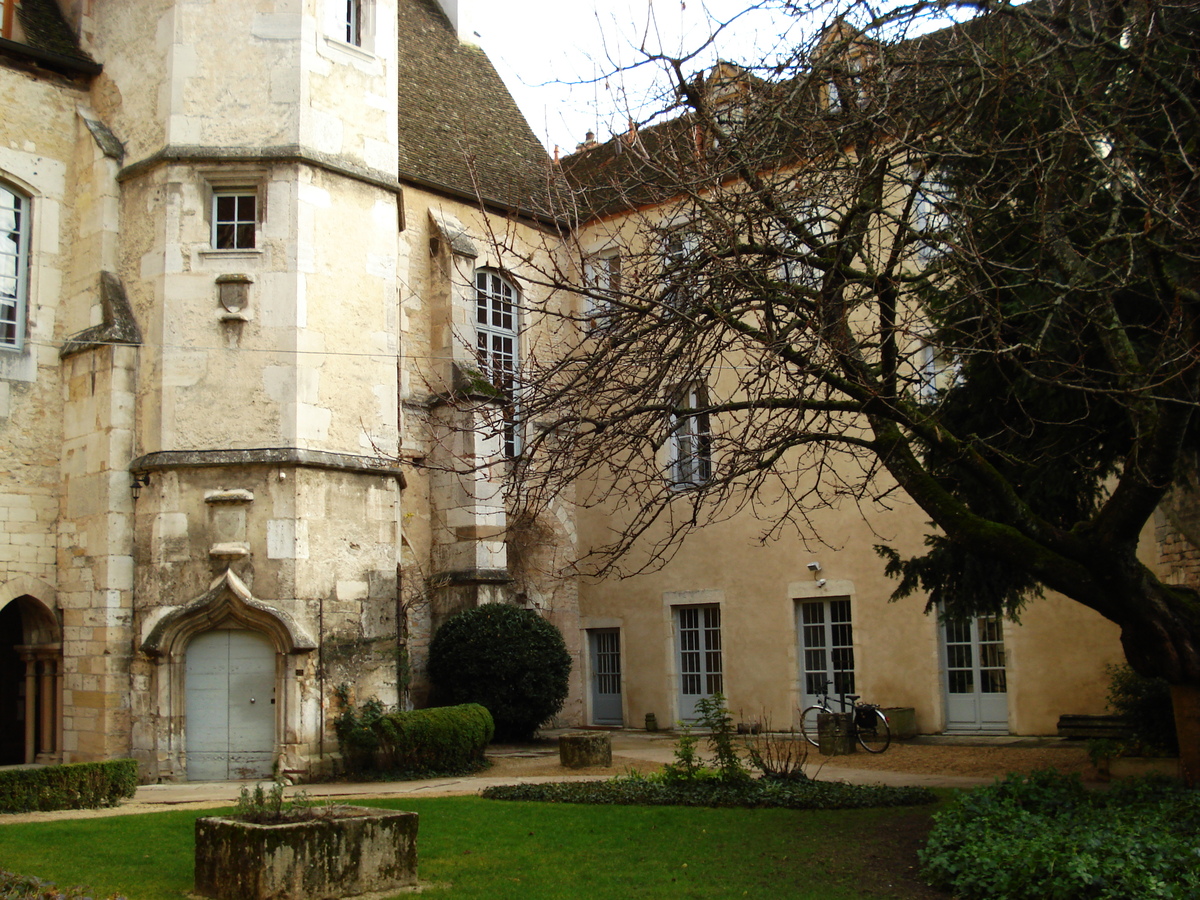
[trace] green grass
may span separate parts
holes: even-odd
[[[487,801],[475,798],[402,799],[371,804],[420,812],[418,846],[421,881],[447,885],[430,896],[452,900],[564,900],[578,898],[777,898],[825,900],[932,896],[922,892],[880,892],[878,851],[886,846],[897,822],[926,819],[929,811],[887,809],[831,812],[654,807],[614,807]],[[157,814],[0,825],[0,867],[48,879],[62,886],[86,884],[99,896],[119,891],[131,900],[176,900],[192,888],[192,839],[194,819],[213,812],[177,811]]]

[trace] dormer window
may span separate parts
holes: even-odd
[[[0,38],[20,42],[26,40],[17,11],[20,0],[0,0]]]

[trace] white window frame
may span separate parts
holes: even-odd
[[[921,262],[926,263],[945,253],[949,249],[945,243],[937,239],[937,235],[945,235],[949,230],[951,222],[944,205],[951,195],[950,190],[940,178],[926,174],[915,188],[916,194],[912,207],[913,229],[919,240],[917,256]]]
[[[671,486],[677,490],[688,490],[697,488],[709,482],[712,477],[712,437],[710,412],[674,412],[672,418],[669,445],[669,477]],[[683,389],[678,406],[680,410],[694,410],[706,408],[709,404],[706,390],[703,384],[693,382]]]
[[[345,43],[358,47],[363,47],[364,27],[363,15],[364,0],[345,0],[345,12],[343,18]]]
[[[5,241],[0,247],[0,350],[23,350],[26,336],[29,281],[29,248],[32,231],[30,225],[31,197],[6,183],[0,182],[0,240]]]
[[[661,301],[669,315],[679,315],[686,304],[684,293],[690,290],[690,286],[681,283],[679,269],[684,262],[698,251],[700,246],[700,239],[698,234],[685,224],[670,231],[664,236],[662,250],[663,272],[664,282]]]
[[[504,399],[503,449],[505,457],[514,458],[520,450],[519,430],[517,374],[520,360],[520,329],[519,310],[520,292],[511,279],[495,268],[481,267],[474,274],[476,357],[481,371]]]
[[[210,245],[213,250],[222,251],[254,251],[259,249],[259,235],[262,205],[259,190],[255,187],[221,187],[213,187],[210,211]],[[223,200],[235,198],[235,210],[232,218],[223,218],[219,208]],[[230,225],[234,228],[232,244],[222,245],[222,229]],[[242,203],[246,198],[253,202],[253,209],[250,218],[246,218]],[[250,228],[250,244],[241,243],[243,230],[247,224]]]
[[[797,611],[797,624],[800,636],[800,668],[802,708],[815,703],[819,694],[826,694],[825,682],[833,682],[829,686],[830,697],[856,693],[856,673],[853,630],[853,609],[850,597],[834,597],[829,599],[808,599],[799,601]]]
[[[591,329],[605,328],[608,324],[620,297],[622,272],[622,258],[618,248],[609,248],[589,257],[585,265],[585,282],[587,289],[585,316]]]
[[[789,259],[786,255],[791,249],[799,249],[800,255],[810,257],[817,254],[813,247],[805,247],[790,234],[781,228],[779,239],[781,251],[785,254],[779,267],[778,276],[784,282],[797,285],[813,290],[819,290],[823,282],[825,274],[821,269],[802,259],[798,260]],[[822,206],[816,205],[805,207],[798,211],[797,217],[818,242],[821,249],[838,232],[832,211]]]

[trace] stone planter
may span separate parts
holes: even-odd
[[[396,889],[416,884],[418,813],[342,806],[305,820],[260,825],[225,817],[198,818],[195,828],[195,893],[220,900],[328,900]]]
[[[601,767],[612,766],[611,737],[607,732],[564,733],[559,739],[560,764],[570,768]]]
[[[915,709],[910,707],[886,707],[881,710],[887,718],[893,739],[906,740],[915,737],[917,733]]]

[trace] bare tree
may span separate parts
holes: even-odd
[[[579,304],[564,304],[560,294],[536,311],[544,338],[522,374],[521,412],[530,432],[512,479],[519,501],[535,505],[571,486],[583,506],[620,499],[627,514],[592,560],[607,572],[636,570],[663,561],[690,530],[734,513],[759,515],[765,538],[791,527],[810,538],[809,511],[836,502],[883,503],[901,489],[936,523],[924,555],[910,560],[880,547],[902,595],[920,588],[954,615],[1016,610],[1047,586],[1116,622],[1133,668],[1172,682],[1188,777],[1200,778],[1200,601],[1194,589],[1164,583],[1137,558],[1139,535],[1196,448],[1200,323],[1200,117],[1197,113],[1200,13],[1195,4],[1162,0],[922,3],[880,14],[854,1],[831,14],[787,0],[781,6],[799,17],[823,12],[826,25],[788,58],[692,73],[688,59],[656,58],[672,81],[671,102],[661,118],[563,160],[554,214],[572,225],[569,251],[541,275],[550,287],[580,294]]]

